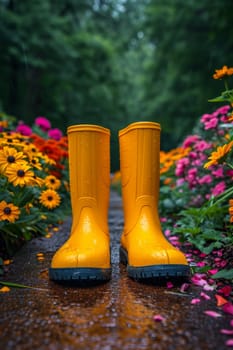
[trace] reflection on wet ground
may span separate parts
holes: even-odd
[[[120,198],[113,192],[111,199],[111,207],[109,217],[112,242],[112,263],[113,269],[111,281],[103,284],[93,284],[88,286],[60,284],[49,281],[47,270],[54,252],[67,237],[71,221],[67,220],[60,231],[56,233],[49,240],[44,238],[37,239],[25,246],[15,258],[15,262],[7,276],[8,280],[33,286],[40,289],[13,289],[8,293],[0,296],[0,339],[1,349],[8,350],[27,350],[31,349],[64,350],[83,349],[87,350],[150,349],[166,350],[225,349],[224,343],[225,339],[220,333],[220,329],[228,327],[229,321],[227,317],[216,320],[204,315],[203,310],[213,308],[213,301],[205,301],[205,304],[191,305],[190,300],[201,292],[193,286],[189,294],[183,295],[179,293],[179,284],[171,290],[166,288],[166,283],[139,283],[128,278],[124,266],[119,265],[119,240],[123,222]],[[166,319],[162,322],[155,322],[153,316],[159,314]],[[39,261],[35,258],[38,252],[44,252],[45,260]]]

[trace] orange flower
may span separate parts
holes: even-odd
[[[229,209],[228,209],[230,217],[230,222],[233,223],[233,199],[230,199],[229,202]]]
[[[204,164],[204,168],[209,168],[210,166],[218,164],[224,161],[224,159],[231,150],[233,145],[233,141],[230,142],[221,146],[217,147],[217,150],[213,152],[212,153],[208,159],[210,161]]]
[[[228,68],[227,66],[223,66],[222,68],[217,70],[216,68],[215,73],[213,76],[214,79],[222,79],[223,77],[233,75],[233,68]]]

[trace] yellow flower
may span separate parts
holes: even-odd
[[[31,180],[31,181],[28,182],[28,185],[35,186],[37,186],[42,187],[44,184],[44,179],[41,178],[35,175],[34,174]]]
[[[31,156],[29,163],[30,161],[30,165],[34,168],[38,170],[42,170],[42,166],[40,162],[38,157],[33,156],[32,158]]]
[[[226,76],[233,75],[233,68],[228,68],[227,66],[223,66],[222,68],[217,70],[216,68],[215,73],[213,76],[214,79],[220,79]]]
[[[26,142],[23,148],[24,153],[30,158],[28,159],[33,159],[35,157],[42,157],[42,153],[40,152],[39,151],[37,147],[33,144]]]
[[[40,157],[45,161],[46,164],[51,165],[55,165],[56,163],[53,159],[49,158],[46,154],[44,154]]]
[[[30,185],[34,183],[35,183],[35,179],[34,174],[30,167],[30,166],[22,164],[12,164],[6,171],[6,176],[8,177],[8,181],[13,183],[14,186],[20,185],[18,186]]]
[[[53,175],[48,175],[45,179],[45,184],[47,188],[56,190],[60,188],[61,184],[61,181]]]
[[[14,223],[18,218],[20,214],[20,212],[19,208],[11,203],[8,203],[4,201],[1,201],[0,204],[0,220],[2,221],[6,220],[12,223]]]
[[[210,161],[204,164],[204,168],[208,168],[213,165],[215,165],[222,162],[229,152],[230,152],[233,145],[233,141],[230,142],[221,146],[217,147],[217,150],[213,152],[212,153],[208,159]]]
[[[26,164],[26,161],[24,160],[25,156],[23,153],[24,152],[19,152],[13,147],[4,146],[2,150],[0,150],[0,167],[2,172],[4,172],[7,168],[13,164]]]
[[[59,206],[61,199],[60,195],[54,190],[53,189],[43,190],[39,198],[40,203],[44,206],[49,209],[52,209],[58,206]]]

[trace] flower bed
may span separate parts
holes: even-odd
[[[26,125],[22,122],[16,123],[16,119],[5,114],[0,114],[0,184],[1,188],[0,197],[0,266],[5,258],[10,257],[21,244],[35,236],[40,235],[46,235],[49,227],[60,223],[70,211],[69,201],[68,172],[67,160],[68,156],[67,139],[58,129],[51,129],[51,125],[48,119],[41,117],[36,118],[35,123],[32,128]]]

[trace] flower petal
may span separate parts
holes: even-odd
[[[199,303],[200,303],[201,300],[198,298],[194,298],[191,300],[191,304],[194,304],[192,305]]]
[[[230,339],[226,341],[225,344],[228,346],[233,346],[233,339]]]
[[[222,310],[226,313],[233,315],[233,304],[229,302],[225,304],[224,304],[222,308]]]
[[[218,290],[218,293],[222,294],[226,297],[230,295],[232,290],[232,287],[228,285],[227,285],[223,287]]]
[[[153,316],[153,320],[156,322],[161,322],[165,321],[165,319],[162,315],[158,314]]]
[[[167,288],[170,289],[174,287],[172,286],[174,286],[172,282],[168,281],[167,284]]]
[[[210,296],[203,292],[202,293],[201,291],[200,296],[206,300],[210,300],[211,299]]]
[[[205,314],[212,317],[217,318],[223,316],[219,313],[211,310],[208,310],[204,311]]]
[[[222,329],[219,331],[223,334],[229,335],[233,335],[233,329],[229,330],[231,329]]]
[[[222,306],[226,304],[227,303],[229,302],[224,298],[221,296],[217,294],[215,294],[215,297],[217,301],[217,306]]]
[[[184,293],[190,288],[190,284],[188,283],[184,283],[181,285],[180,292]]]
[[[2,286],[4,287],[0,288],[0,292],[5,293],[5,292],[9,292],[10,290],[10,288],[6,286]]]

